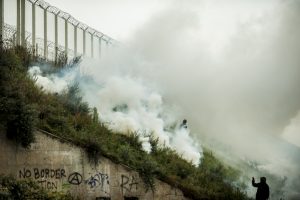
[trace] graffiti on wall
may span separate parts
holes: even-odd
[[[37,168],[27,169],[29,168],[24,168],[20,170],[19,171],[19,178],[22,179],[30,178],[35,180],[42,188],[50,190],[57,190],[58,188],[58,180],[63,179],[65,176],[66,178],[66,173],[64,169],[58,168],[59,169],[43,168],[41,169]]]
[[[124,190],[128,192],[132,192],[134,190],[136,191],[138,188],[138,183],[135,176],[131,176],[129,177],[125,175],[122,174],[121,177],[121,183],[120,187],[122,188],[122,193],[124,193]]]
[[[59,169],[61,168],[55,169],[48,168],[40,169],[36,168],[30,169],[24,168],[20,170],[19,171],[19,178],[33,178],[35,179],[44,178],[61,179],[67,176],[66,175],[65,169]]]
[[[87,179],[85,181],[86,184],[89,185],[90,189],[100,189],[102,192],[107,193],[108,193],[109,189],[108,190],[109,184],[109,178],[108,174],[104,174],[100,172],[99,172],[92,175]]]
[[[100,172],[99,172],[95,174],[90,176],[91,177],[86,180],[85,179],[86,185],[87,183],[90,187],[91,188],[99,187],[103,188],[106,184],[109,185],[109,178],[108,174],[104,174]]]
[[[68,182],[73,185],[80,185],[82,183],[82,179],[83,179],[81,174],[77,172],[75,172],[71,173],[68,177]]]
[[[78,186],[84,184],[90,189],[99,189],[103,192],[108,193],[109,191],[109,183],[110,185],[109,175],[101,172],[91,173],[87,179],[84,179],[84,177],[81,173],[75,172],[67,173],[64,168],[21,168],[18,175],[20,179],[25,179],[30,178],[36,181],[42,188],[50,190],[59,190],[59,185],[65,182],[71,185]],[[121,174],[121,179],[120,188],[121,186],[122,193],[127,192],[134,192],[138,190],[138,185],[139,185],[137,177],[133,175],[127,175]]]
[[[23,168],[19,170],[18,178],[23,179],[32,179],[36,181],[42,188],[50,190],[57,190],[59,182],[63,182],[67,181],[69,185],[79,185],[84,184],[88,185],[90,189],[94,189],[99,187],[102,190],[100,191],[107,192],[104,190],[105,186],[109,185],[109,178],[108,174],[106,174],[99,172],[95,173],[88,178],[89,179],[84,180],[83,175],[78,172],[73,172],[68,175],[67,174],[65,169],[61,168],[54,169],[50,168],[41,168],[43,169],[37,168]]]

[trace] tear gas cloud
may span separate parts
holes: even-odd
[[[277,189],[276,183],[270,183],[274,197],[277,190],[281,190],[288,199],[299,199],[300,171],[300,131],[299,127],[300,95],[300,39],[300,1],[273,1],[273,5],[260,12],[251,12],[248,18],[239,19],[240,13],[235,17],[226,17],[226,11],[233,11],[239,8],[236,4],[243,6],[250,4],[245,1],[225,4],[219,1],[201,1],[192,3],[182,3],[180,9],[176,5],[154,17],[137,32],[126,44],[130,44],[143,55],[145,65],[137,69],[135,73],[140,74],[159,85],[164,92],[164,96],[168,102],[177,104],[184,108],[181,114],[188,117],[191,125],[191,132],[205,144],[221,154],[228,160],[234,157],[244,160],[251,160],[257,162],[257,168],[285,179],[285,185]],[[219,20],[206,21],[213,17],[206,15],[210,9],[218,12]],[[205,29],[210,27],[218,33],[209,32]],[[228,32],[223,24],[232,26]],[[254,0],[253,4],[262,5]],[[201,12],[194,7],[200,7]],[[253,188],[248,192],[254,192]]]
[[[58,93],[62,92],[74,83],[78,83],[82,92],[83,97],[90,105],[98,109],[101,121],[106,124],[108,128],[117,133],[130,134],[138,134],[143,148],[147,153],[151,152],[150,137],[158,138],[159,145],[175,149],[183,158],[197,166],[199,164],[202,151],[201,147],[190,136],[190,130],[179,127],[179,122],[176,118],[175,108],[172,109],[163,105],[163,100],[161,95],[148,87],[143,81],[129,76],[121,76],[109,71],[109,74],[101,73],[107,78],[99,77],[93,73],[82,74],[79,66],[63,70],[58,73],[46,74],[42,72],[48,67],[44,67],[33,66],[28,71],[29,75],[35,79],[37,85],[43,88],[46,92]]]
[[[299,199],[299,182],[300,172],[299,144],[300,140],[298,115],[300,108],[300,76],[300,39],[300,5],[298,1],[278,1],[259,13],[252,12],[250,17],[230,22],[226,22],[226,16],[222,15],[224,10],[237,9],[233,3],[225,4],[219,1],[211,4],[206,1],[197,1],[177,4],[155,16],[147,23],[126,43],[142,55],[140,65],[128,69],[134,74],[159,85],[165,100],[169,103],[179,105],[182,109],[180,114],[189,118],[191,132],[203,143],[219,153],[234,164],[231,158],[235,157],[245,161],[255,161],[258,170],[275,175],[285,181],[283,185],[279,186],[274,181],[270,183],[274,197],[279,197],[283,195],[289,199]],[[211,17],[205,15],[211,9],[219,13],[221,19],[210,26],[221,33],[214,33],[206,30]],[[232,27],[228,32],[222,23]],[[225,29],[218,29],[213,26],[220,26]],[[248,192],[256,192],[250,187]],[[256,174],[248,174],[249,178]],[[200,6],[200,11],[194,8]],[[281,194],[275,193],[280,190]]]
[[[186,158],[195,162],[200,158],[201,148],[197,143],[208,146],[233,165],[238,165],[240,160],[254,164],[258,170],[274,175],[283,181],[283,186],[269,180],[272,196],[276,198],[299,199],[300,175],[300,127],[299,123],[300,101],[300,39],[300,1],[274,1],[271,7],[255,1],[247,2],[228,1],[228,3],[217,1],[193,1],[183,2],[175,1],[166,9],[155,15],[124,43],[126,48],[122,47],[111,52],[99,62],[86,59],[81,63],[81,72],[93,78],[93,81],[80,81],[85,100],[100,110],[100,118],[109,123],[111,129],[125,132],[131,130],[139,131],[146,151],[149,148],[146,132],[152,131],[161,138],[161,142],[174,148]],[[173,123],[187,117],[191,132],[170,131]],[[265,7],[259,12],[254,8],[246,18],[239,12],[235,15],[231,13],[241,8],[241,12],[247,9],[253,3]],[[256,192],[250,186],[249,193]],[[249,178],[254,174],[245,172]]]

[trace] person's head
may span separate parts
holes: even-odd
[[[187,120],[185,118],[183,121],[183,124],[186,124],[187,122]]]
[[[261,177],[260,180],[260,182],[265,183],[266,183],[266,177]]]

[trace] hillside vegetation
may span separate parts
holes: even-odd
[[[214,157],[210,151],[206,150],[199,166],[195,166],[185,160],[172,149],[158,146],[157,138],[151,138],[152,152],[149,154],[142,150],[142,146],[138,139],[137,135],[133,133],[129,136],[111,132],[109,129],[99,122],[97,110],[89,107],[87,103],[83,102],[77,84],[73,85],[63,92],[59,94],[48,93],[35,85],[35,81],[27,75],[28,66],[40,59],[33,58],[27,50],[17,46],[15,49],[0,49],[0,128],[5,130],[7,137],[25,148],[29,147],[34,140],[34,131],[39,129],[61,137],[85,149],[89,156],[90,162],[97,162],[100,155],[105,156],[117,163],[121,163],[139,172],[144,181],[147,188],[155,191],[154,178],[157,178],[177,187],[183,191],[186,197],[193,199],[232,199],[239,200],[248,199],[246,195],[242,192],[242,185],[238,184],[239,172],[225,165]]]

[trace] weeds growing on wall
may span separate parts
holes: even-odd
[[[1,200],[12,200],[10,199],[17,200],[33,199],[50,200],[74,200],[74,198],[69,194],[60,193],[56,192],[50,192],[45,190],[40,187],[37,183],[30,180],[17,180],[12,177],[8,176],[1,176],[0,174],[0,184],[1,188],[0,197]]]
[[[246,195],[242,192],[242,185],[238,185],[236,181],[239,176],[239,172],[225,165],[214,157],[213,154],[206,150],[202,159],[200,166],[195,166],[185,160],[173,150],[169,148],[158,146],[158,138],[150,137],[150,143],[153,151],[149,154],[142,150],[142,146],[138,139],[137,135],[133,133],[129,136],[111,132],[107,127],[98,121],[97,109],[92,109],[83,101],[76,83],[70,85],[68,89],[61,93],[57,94],[48,93],[35,85],[35,81],[29,78],[27,74],[27,69],[31,62],[37,62],[26,49],[16,49],[1,50],[0,57],[0,127],[4,128],[8,137],[27,148],[34,140],[33,129],[38,128],[66,139],[76,145],[80,146],[85,149],[89,157],[90,161],[97,164],[101,155],[109,158],[115,162],[125,165],[139,172],[140,176],[143,180],[147,189],[155,190],[155,178],[158,178],[172,185],[181,189],[187,197],[194,199],[232,199],[239,200],[248,199]],[[73,64],[77,64],[80,60],[74,60]],[[234,182],[238,187],[232,185]]]

